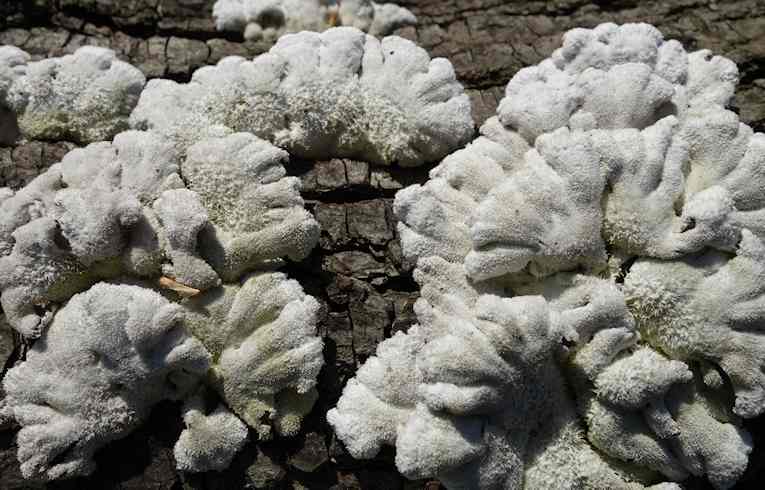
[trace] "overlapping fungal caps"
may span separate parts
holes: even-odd
[[[561,344],[575,342],[595,351],[588,366],[599,370],[621,351],[629,348],[638,338],[620,291],[607,281],[586,276],[576,277],[563,299],[546,301],[542,295],[505,296],[500,288],[470,283],[461,266],[435,257],[420,260],[415,277],[422,286],[422,299],[414,306],[421,324],[384,342],[345,389],[337,408],[328,412],[328,420],[353,456],[364,459],[375,455],[383,444],[395,445],[397,468],[410,479],[437,477],[449,488],[599,488],[642,489],[639,469],[611,463],[589,443],[566,383],[565,369],[561,364]],[[649,430],[634,435],[628,432],[640,428],[643,407],[664,384],[683,383],[658,367],[656,378],[646,378],[646,393],[636,394],[631,411],[611,412],[615,425],[631,438],[623,440],[641,450],[667,445]],[[675,459],[659,453],[655,466]],[[597,299],[589,304],[582,300],[589,296]],[[621,341],[603,344],[602,338]],[[659,488],[679,488],[668,484]]]
[[[297,177],[286,177],[287,152],[245,132],[205,139],[179,153],[177,145],[155,132],[126,131],[112,140],[74,150],[19,192],[4,192],[0,210],[0,301],[11,325],[26,337],[36,338],[34,354],[9,371],[3,384],[7,393],[3,414],[22,424],[19,453],[24,476],[49,479],[87,474],[93,470],[92,453],[109,440],[122,437],[138,425],[153,403],[174,397],[175,381],[160,381],[148,389],[145,379],[160,376],[164,367],[133,346],[113,343],[138,328],[148,353],[163,347],[164,337],[148,333],[164,325],[142,310],[133,311],[130,297],[154,298],[173,310],[172,346],[188,337],[203,355],[204,367],[186,373],[197,383],[203,381],[218,392],[234,413],[223,407],[211,411],[197,402],[189,402],[184,417],[187,426],[176,448],[179,468],[186,471],[220,470],[228,464],[247,439],[246,422],[266,438],[271,423],[283,434],[293,435],[316,399],[315,380],[323,363],[321,339],[316,336],[318,302],[303,293],[299,284],[274,271],[287,257],[298,260],[306,256],[319,238],[319,225],[304,208]],[[146,391],[147,395],[122,408],[123,392]],[[219,422],[223,428],[213,439],[205,435]],[[142,366],[147,371],[138,376],[132,363]]]
[[[146,81],[144,76],[137,68],[118,60],[116,54],[110,49],[88,46],[79,48],[74,54],[32,62],[28,54],[14,46],[0,46],[0,119],[0,141],[9,141],[14,135],[9,133],[17,129],[22,136],[32,139],[67,140],[83,144],[110,139],[120,132],[128,128],[128,117],[135,106]]]
[[[184,398],[208,369],[209,354],[199,341],[189,336],[182,327],[182,307],[171,303],[156,292],[142,287],[101,283],[85,292],[75,295],[55,316],[50,327],[27,353],[25,361],[8,371],[4,379],[6,396],[0,408],[4,415],[10,415],[22,426],[17,441],[22,474],[28,478],[52,479],[87,474],[95,469],[94,452],[109,442],[125,436],[147,417],[152,406],[162,400]]]
[[[375,36],[383,36],[400,27],[416,24],[417,19],[409,10],[391,3],[380,4],[366,0],[219,0],[213,5],[213,12],[218,30],[230,30],[243,32],[246,39],[263,39],[272,42],[285,33],[293,33],[303,31],[315,31],[320,32],[335,26],[345,26],[358,28]]]
[[[565,488],[670,488],[690,475],[705,476],[717,488],[731,488],[744,472],[753,445],[740,420],[765,412],[762,323],[765,318],[765,226],[765,137],[739,121],[726,107],[735,90],[739,72],[731,61],[702,50],[691,54],[647,24],[607,25],[569,31],[551,58],[519,72],[510,82],[497,114],[482,127],[480,137],[432,169],[429,182],[400,191],[395,202],[404,255],[417,263],[415,275],[423,290],[415,310],[421,324],[384,342],[346,388],[329,421],[355,457],[372,457],[383,443],[396,446],[398,468],[409,477],[438,477],[450,488],[510,489]]]
[[[442,58],[431,59],[427,53],[410,41],[393,36],[379,40],[355,28],[339,27],[321,33],[305,32],[283,36],[269,52],[249,61],[240,57],[226,57],[215,66],[198,69],[188,84],[180,84],[167,80],[151,80],[131,117],[132,128],[149,130],[166,136],[182,147],[210,136],[220,137],[236,132],[247,132],[264,139],[296,156],[315,159],[328,156],[354,158],[376,164],[414,166],[439,160],[471,139],[474,131],[469,99],[456,79],[452,64]]]
[[[91,455],[103,442],[126,435],[157,400],[175,397],[173,383],[167,384],[170,392],[136,400],[126,415],[111,416],[122,390],[141,389],[128,361],[134,354],[99,355],[77,380],[95,376],[93,389],[71,385],[67,392],[48,388],[68,376],[68,361],[46,358],[48,351],[88,357],[89,349],[102,353],[129,323],[147,332],[157,323],[149,313],[120,310],[129,303],[123,296],[157,295],[177,307],[173,338],[189,336],[205,353],[205,369],[189,371],[190,385],[203,381],[226,405],[209,404],[198,392],[185,401],[185,429],[174,451],[183,471],[219,470],[227,465],[247,439],[246,423],[261,438],[295,434],[317,398],[316,379],[323,363],[321,339],[315,335],[319,303],[276,269],[287,259],[299,260],[307,256],[319,238],[319,225],[304,208],[297,178],[285,175],[290,156],[324,159],[355,156],[377,163],[413,165],[439,159],[469,139],[473,130],[469,101],[446,59],[430,60],[425,51],[400,38],[375,39],[352,27],[286,36],[270,52],[251,61],[227,57],[217,66],[198,70],[189,85],[160,80],[149,83],[130,119],[135,129],[73,151],[18,192],[0,191],[0,300],[10,325],[27,338],[38,338],[39,353],[11,370],[4,384],[8,393],[2,413],[22,424],[22,433],[36,434],[42,415],[29,404],[39,403],[59,414],[39,434],[20,445],[19,455],[28,477],[59,478],[92,472]],[[93,339],[69,347],[63,324],[103,312],[113,329],[89,334]],[[146,339],[147,349],[162,345],[162,337],[154,334]],[[100,363],[106,362],[110,374],[101,380]],[[42,445],[38,455],[28,447]],[[143,377],[155,375],[150,365]]]

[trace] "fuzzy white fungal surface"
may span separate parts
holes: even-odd
[[[212,8],[218,30],[230,30],[242,32],[247,39],[261,39],[272,42],[285,33],[293,33],[303,31],[313,31],[320,32],[336,26],[354,27],[375,36],[385,36],[400,27],[417,24],[417,19],[409,10],[391,3],[380,4],[367,0],[218,0]]]
[[[287,153],[252,135],[243,133],[203,140],[184,151],[154,132],[126,131],[110,142],[95,143],[74,151],[18,192],[3,191],[0,207],[0,263],[3,310],[12,326],[27,338],[39,337],[40,352],[10,372],[26,376],[67,376],[66,360],[49,361],[47,352],[66,340],[65,333],[48,335],[63,315],[73,323],[78,315],[102,308],[118,330],[130,316],[110,312],[127,300],[109,295],[123,288],[137,295],[158,295],[150,289],[163,287],[179,312],[177,322],[189,328],[199,349],[210,358],[210,371],[195,372],[195,378],[209,381],[237,415],[267,438],[272,423],[282,434],[293,435],[317,398],[314,386],[323,361],[321,339],[316,336],[318,302],[303,293],[299,284],[274,271],[249,277],[249,271],[278,267],[284,256],[299,260],[307,255],[318,239],[319,225],[304,209],[297,179],[284,176]],[[96,416],[100,402],[107,413],[112,403],[99,392],[82,399],[88,387],[71,386],[71,394],[57,394],[62,417],[88,411],[92,444],[76,425],[61,425],[60,437],[86,455],[65,469],[58,467],[60,448],[51,448],[52,455],[35,456],[30,448],[19,447],[26,477],[66,478],[93,471],[92,454],[105,441],[124,436],[141,421],[133,417],[130,424]],[[188,427],[176,449],[180,469],[190,472],[224,468],[244,443],[242,424],[236,415],[219,410],[211,414],[190,408],[185,418]],[[4,384],[8,393],[3,414],[15,418],[25,430],[34,420],[27,398],[53,396],[45,381],[27,385],[9,373]],[[122,371],[129,368],[116,361],[111,367],[128,390],[140,390],[140,380]],[[204,435],[218,420],[228,431],[213,439]],[[203,313],[188,298],[194,295],[219,316]],[[158,391],[153,399],[135,410],[144,410],[164,396]],[[75,298],[88,297],[88,306],[76,307]],[[91,329],[80,333],[102,343]],[[111,280],[120,286],[105,286],[100,280]]]
[[[183,406],[183,417],[186,427],[180,436],[174,448],[174,455],[178,468],[183,471],[192,472],[221,471],[227,468],[235,456],[244,446],[248,439],[248,433],[247,426],[221,403],[208,413],[205,407],[205,400],[200,394],[189,398]]]
[[[415,262],[422,295],[415,308],[420,324],[384,342],[350,382],[328,420],[354,457],[372,458],[383,445],[395,446],[397,467],[410,478],[437,478],[453,489],[672,488],[690,475],[706,477],[717,489],[731,488],[745,471],[753,444],[740,419],[765,413],[765,339],[760,332],[765,313],[765,136],[755,133],[727,109],[739,76],[735,63],[706,51],[689,53],[648,24],[604,24],[592,29],[575,29],[564,35],[563,46],[541,64],[520,70],[510,82],[497,114],[482,127],[480,137],[433,168],[429,182],[400,191],[394,204],[405,257]]]
[[[254,273],[243,278],[239,284],[227,284],[186,301],[189,330],[205,344],[213,355],[212,375],[215,380],[213,384],[229,407],[264,439],[271,438],[273,426],[279,434],[289,436],[297,434],[302,419],[310,410],[317,397],[316,380],[323,363],[322,341],[315,333],[319,304],[316,299],[303,293],[300,284],[280,273]]]
[[[55,316],[49,328],[27,354],[26,360],[10,370],[3,380],[6,397],[3,409],[4,415],[11,415],[22,427],[17,437],[18,455],[24,477],[49,479],[88,474],[95,469],[94,452],[112,440],[124,437],[147,417],[152,406],[161,400],[182,398],[192,391],[208,368],[210,356],[200,342],[187,334],[183,327],[182,309],[163,298],[160,294],[142,287],[101,283],[73,297]]]
[[[307,256],[319,238],[320,226],[304,206],[298,178],[286,176],[289,153],[250,133],[204,131],[187,144],[155,129],[120,132],[113,140],[94,143],[72,151],[20,191],[0,190],[0,299],[7,321],[37,349],[6,376],[1,421],[13,419],[22,426],[18,455],[25,477],[51,479],[88,474],[94,470],[93,453],[107,442],[125,436],[141,422],[152,405],[165,398],[182,398],[171,381],[156,382],[164,368],[120,340],[134,313],[144,330],[162,327],[149,311],[133,311],[130,297],[156,298],[174,309],[172,344],[187,326],[205,366],[187,372],[188,384],[207,383],[228,405],[211,411],[190,399],[184,417],[187,427],[175,448],[179,469],[186,471],[223,470],[246,442],[248,424],[264,439],[273,431],[293,436],[318,397],[316,379],[323,363],[321,339],[316,336],[319,302],[304,294],[299,284],[274,271],[287,259],[300,260]],[[146,352],[163,348],[166,339],[157,333],[144,338]],[[72,361],[67,356],[88,358],[89,349],[98,351],[93,366]],[[3,59],[23,58],[19,51],[3,49]],[[145,373],[135,374],[135,363],[148,362]],[[121,392],[128,392],[127,407],[121,407]],[[4,331],[2,361],[8,358]],[[217,314],[202,313],[200,302]],[[77,53],[81,56],[99,55],[102,51]],[[100,377],[102,360],[109,369]],[[66,328],[74,329],[69,339]]]
[[[282,257],[300,260],[309,254],[319,236],[319,227],[311,214],[304,209],[300,192],[300,180],[296,177],[287,177],[284,165],[288,164],[290,154],[250,134],[239,133],[223,138],[204,140],[191,147],[181,167],[189,189],[198,195],[203,208],[207,210],[211,224],[202,230],[199,236],[200,252],[224,280],[231,281],[238,278],[246,271],[260,264]]]
[[[470,140],[474,131],[469,98],[456,78],[453,66],[444,58],[430,59],[426,51],[407,40],[394,36],[379,40],[355,28],[341,27],[320,33],[304,32],[282,36],[269,52],[249,61],[240,57],[226,57],[215,66],[198,69],[188,84],[180,84],[167,80],[153,80],[148,83],[131,118],[131,127],[161,133],[184,148],[207,137],[222,137],[238,132],[251,133],[297,156],[312,159],[335,157],[355,158],[375,164],[414,166],[438,160]]]
[[[7,99],[10,89],[15,81],[25,75],[27,70],[27,64],[31,58],[29,54],[22,50],[13,46],[5,45],[0,47],[0,103],[7,105]]]
[[[418,165],[437,160],[467,142],[474,133],[469,100],[447,60],[433,58],[409,41],[393,36],[380,41],[351,26],[323,31],[285,36],[268,53],[250,61],[233,57],[197,71],[188,85],[158,79],[148,84],[129,120],[134,129],[120,133],[144,83],[109,51],[85,47],[69,57],[32,63],[20,49],[0,49],[1,102],[15,112],[22,135],[36,138],[107,139],[74,150],[20,191],[0,190],[0,300],[9,324],[34,345],[28,357],[16,365],[5,378],[0,420],[20,423],[19,456],[25,477],[52,479],[88,474],[96,467],[92,456],[101,446],[130,432],[145,418],[151,406],[164,399],[185,399],[185,428],[174,450],[180,470],[194,472],[224,469],[246,442],[250,426],[260,439],[294,435],[318,398],[317,378],[323,364],[323,343],[315,331],[321,305],[277,269],[287,259],[302,260],[319,240],[319,224],[304,208],[298,179],[286,174],[290,156],[314,158],[356,157],[380,164]],[[201,383],[224,402],[209,405],[195,388]],[[396,8],[381,7],[375,21],[395,23]],[[87,125],[79,124],[84,111],[91,111]],[[91,101],[115,111],[104,115]],[[350,0],[339,11],[353,8]]]
[[[84,144],[109,139],[128,128],[128,119],[146,82],[145,78],[141,71],[129,64],[118,60],[115,52],[106,48],[87,46],[79,48],[74,54],[32,62],[26,52],[11,46],[1,46],[0,51],[0,105],[11,111],[2,113],[3,118],[15,117],[21,135],[31,139],[68,140]],[[0,128],[6,128],[7,124],[0,123]]]
[[[26,73],[26,66],[30,59],[30,55],[22,50],[13,46],[4,45],[0,47],[0,144],[9,145],[18,139],[19,135],[19,130],[16,115],[9,106],[8,93],[14,81],[22,76]]]

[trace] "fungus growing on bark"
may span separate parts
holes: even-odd
[[[72,297],[55,316],[50,326],[29,351],[24,361],[8,371],[4,379],[5,397],[1,412],[14,418],[22,427],[18,436],[18,455],[23,476],[51,479],[87,474],[95,469],[94,452],[109,442],[125,436],[147,417],[152,406],[164,399],[181,399],[189,393],[208,369],[209,355],[200,342],[187,334],[182,325],[182,308],[169,302],[157,293],[141,286],[100,284]]]
[[[110,139],[128,127],[128,117],[135,106],[146,81],[144,76],[137,68],[118,60],[115,52],[105,48],[90,46],[81,47],[71,55],[31,62],[28,54],[14,46],[0,46],[0,131],[10,133],[16,124],[21,135],[26,138],[48,140],[68,140],[84,144]],[[0,135],[0,141],[10,142],[13,134]]]
[[[111,338],[129,326],[131,312],[111,311],[124,305],[123,294],[163,298],[151,289],[163,290],[173,302],[175,331],[185,328],[204,357],[204,367],[191,373],[196,383],[206,380],[241,418],[266,437],[271,422],[285,434],[293,434],[316,398],[314,384],[323,361],[321,339],[315,336],[317,301],[303,294],[299,284],[271,271],[285,256],[298,260],[307,255],[318,238],[319,225],[303,207],[296,178],[284,176],[287,153],[247,133],[203,140],[182,153],[153,132],[127,131],[110,142],[97,143],[72,151],[60,162],[0,204],[2,292],[0,299],[10,324],[30,340],[38,336],[35,353],[9,371],[4,383],[7,394],[4,413],[21,423],[23,435],[38,429],[32,403],[54,395],[46,378],[68,377],[69,364],[83,377],[55,397],[56,416],[45,423],[58,427],[48,455],[32,449],[39,437],[20,444],[20,456],[26,477],[58,478],[90,473],[94,468],[92,453],[111,439],[121,437],[138,425],[151,405],[168,396],[159,384],[151,400],[140,400],[113,417],[96,415],[111,411],[111,398],[125,391],[147,389],[124,361],[109,361],[109,378],[119,378],[119,391],[102,384],[100,365],[79,368],[65,359],[52,359],[65,342],[76,342],[63,355],[81,357],[91,341],[110,349]],[[179,468],[188,471],[221,470],[243,445],[247,431],[233,413],[218,410],[210,414],[191,407],[184,416],[188,426],[177,448]],[[77,322],[78,315],[101,315],[114,324],[102,331],[93,326],[67,338],[69,323]],[[221,419],[232,433],[220,439],[206,439],[203,434],[210,422]],[[60,445],[75,447],[77,460],[62,467],[58,455],[70,450]],[[149,329],[157,322],[139,310],[135,328]],[[148,350],[163,339],[153,334],[145,340]],[[110,357],[127,360],[122,343]],[[273,417],[270,423],[252,414],[258,410]],[[220,318],[204,311],[205,307],[220,313]],[[275,308],[285,309],[273,319]],[[297,364],[305,367],[295,374]],[[198,446],[204,440],[212,446]]]
[[[13,418],[22,426],[18,453],[25,477],[50,479],[88,474],[94,470],[93,453],[107,442],[125,435],[141,422],[152,405],[163,399],[183,399],[186,428],[174,449],[180,469],[187,471],[222,470],[245,443],[249,426],[260,439],[294,435],[318,398],[317,378],[323,363],[323,344],[316,332],[320,303],[277,269],[288,260],[300,261],[309,254],[319,238],[319,224],[304,207],[298,178],[286,175],[290,156],[324,158],[356,156],[378,163],[416,165],[439,159],[469,139],[473,130],[469,100],[447,60],[429,58],[425,51],[400,38],[376,39],[354,28],[346,27],[285,37],[269,52],[250,61],[233,57],[197,71],[188,85],[157,79],[148,84],[130,117],[132,129],[72,151],[21,190],[0,192],[0,301],[9,323],[34,346],[29,356],[11,369],[5,378],[2,418]],[[0,81],[13,78],[11,89],[32,69],[22,52],[4,49],[0,53]],[[104,69],[111,54],[86,50],[76,54]],[[209,406],[198,398],[200,382],[219,396],[223,404]],[[77,106],[60,103],[63,113],[78,117]],[[176,362],[193,363],[176,373]],[[189,354],[177,359],[175,347]],[[48,101],[71,100],[63,94]]]
[[[203,140],[183,152],[153,132],[127,131],[110,142],[95,143],[71,152],[60,162],[0,204],[2,306],[11,325],[28,339],[38,338],[39,351],[9,371],[4,383],[7,394],[4,412],[22,424],[22,434],[31,434],[38,425],[30,402],[52,396],[47,378],[67,377],[68,359],[53,359],[55,349],[65,349],[68,324],[77,321],[77,316],[102,310],[113,325],[102,332],[94,326],[77,334],[77,345],[66,349],[87,349],[90,342],[107,345],[130,321],[130,313],[111,312],[128,300],[111,291],[129,291],[134,295],[159,295],[151,289],[163,290],[175,303],[177,330],[186,328],[205,357],[204,368],[192,373],[196,381],[207,380],[242,418],[265,435],[263,419],[245,416],[262,405],[264,414],[272,410],[273,425],[291,427],[283,432],[293,434],[316,398],[313,386],[323,361],[321,339],[315,336],[317,302],[303,294],[300,285],[270,271],[286,257],[298,260],[308,254],[318,238],[319,225],[303,207],[296,178],[284,176],[287,153],[247,133]],[[110,375],[119,378],[120,390],[111,391],[97,378],[89,385],[86,376],[55,397],[56,417],[45,423],[59,427],[48,456],[32,450],[39,438],[20,444],[20,456],[26,477],[58,478],[90,473],[94,468],[92,453],[110,439],[121,437],[138,425],[150,406],[167,396],[158,386],[154,398],[125,409],[118,418],[96,416],[112,409],[108,396],[119,396],[120,391],[146,389],[123,361],[110,361]],[[186,416],[188,427],[177,448],[180,468],[187,471],[220,470],[244,444],[236,415],[219,411],[209,414],[190,408]],[[225,457],[209,447],[197,447],[206,425],[220,418],[232,432],[230,437],[209,440],[210,444],[232,443]],[[194,316],[202,311],[188,302],[196,298],[221,311],[221,319]],[[62,467],[58,455],[70,450],[59,445],[75,447],[77,460]],[[136,313],[138,328],[148,328],[155,323],[149,313]],[[291,300],[304,295],[299,311],[288,301],[280,302],[285,294]],[[147,350],[162,340],[155,335],[147,338]],[[268,320],[275,307],[285,310],[275,321]],[[246,279],[254,270],[257,277],[274,277],[270,281]],[[97,364],[87,372],[95,379],[101,374]],[[214,341],[223,337],[225,350],[217,350]],[[293,375],[295,365],[312,366]],[[87,298],[87,306],[76,306],[79,297]],[[127,355],[121,351],[109,355],[122,360]],[[89,413],[87,420],[79,420],[81,411]],[[74,417],[76,424],[57,421]],[[229,307],[235,317],[225,321]],[[27,378],[36,376],[42,381],[31,383]],[[104,279],[119,285],[108,287]],[[220,306],[213,299],[224,298]]]
[[[510,82],[496,117],[486,122],[478,139],[444,159],[430,174],[429,182],[399,191],[395,204],[404,255],[414,262],[422,296],[415,307],[420,324],[384,342],[350,382],[328,419],[353,456],[369,458],[384,445],[396,446],[396,466],[410,478],[438,477],[449,488],[512,489],[585,488],[670,488],[690,475],[705,476],[717,488],[731,488],[744,471],[753,445],[740,420],[765,412],[765,379],[761,370],[765,341],[758,328],[765,315],[762,286],[765,278],[764,140],[727,109],[739,75],[733,62],[703,51],[688,54],[677,41],[665,41],[657,29],[645,24],[604,24],[592,29],[575,29],[564,35],[563,46],[538,65],[520,70]]]
[[[221,137],[237,132],[249,132],[297,156],[310,159],[335,158],[354,158],[377,164],[411,166],[437,161],[472,138],[474,129],[469,99],[456,77],[451,63],[442,58],[430,59],[426,51],[407,40],[393,36],[379,40],[354,28],[342,27],[320,33],[304,32],[282,36],[270,51],[250,61],[240,57],[226,57],[216,65],[197,70],[187,85],[168,80],[150,80],[131,118],[131,126],[163,134],[183,148],[206,137]]]

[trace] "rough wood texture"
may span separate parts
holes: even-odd
[[[368,462],[353,461],[333,437],[322,415],[335,403],[346,380],[384,337],[415,322],[412,306],[418,295],[407,264],[402,262],[391,205],[396,190],[411,183],[426,181],[428,169],[387,171],[353,161],[337,160],[326,162],[292,162],[291,173],[302,177],[305,197],[323,228],[320,245],[305,262],[290,265],[288,272],[324,303],[321,333],[325,337],[327,365],[321,376],[321,398],[299,438],[249,445],[226,472],[187,476],[176,473],[171,448],[182,428],[178,405],[162,404],[140,431],[100,452],[98,472],[87,479],[49,484],[48,489],[227,489],[242,488],[381,489],[438,488],[429,482],[408,482],[396,473],[390,452]],[[418,16],[419,26],[398,33],[419,43],[433,55],[449,57],[471,96],[478,124],[493,113],[507,82],[519,68],[540,61],[559,45],[561,33],[575,26],[590,27],[602,22],[646,21],[659,27],[667,37],[678,39],[689,49],[704,47],[732,58],[740,67],[742,78],[734,106],[743,120],[759,131],[765,130],[765,3],[760,0],[722,1],[584,1],[528,2],[509,0],[398,0]],[[233,54],[252,57],[268,47],[215,31],[211,13],[213,0],[0,0],[0,44],[15,44],[38,58],[68,53],[85,44],[109,46],[150,76],[187,80],[194,69]],[[0,148],[0,184],[19,188],[74,146],[67,142],[31,142]],[[0,431],[0,489],[42,488],[19,477],[12,430]],[[749,422],[757,446],[741,488],[765,476],[765,421],[759,419]],[[685,482],[688,489],[710,488],[702,481]]]

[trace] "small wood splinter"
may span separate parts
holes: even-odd
[[[328,22],[329,26],[332,27],[338,26],[338,14],[336,11],[332,11],[329,15]]]
[[[185,298],[192,297],[198,295],[201,291],[197,289],[190,287],[178,282],[171,278],[165,276],[159,277],[158,283],[160,287],[171,290],[177,293],[181,296]]]
[[[328,25],[331,27],[335,27],[339,25],[339,16],[340,0],[338,0],[334,6],[334,8],[330,8],[329,12],[328,21]]]

